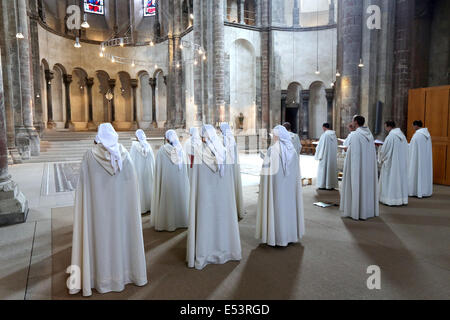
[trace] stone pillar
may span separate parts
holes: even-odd
[[[152,91],[152,123],[155,129],[156,127],[157,129],[158,125],[156,119],[156,86],[157,82],[156,78],[150,78],[149,81]]]
[[[73,129],[74,127],[72,122],[71,111],[70,89],[70,86],[72,82],[72,75],[66,74],[64,75],[63,76],[63,81],[65,88],[66,111],[66,117],[65,128],[68,129]]]
[[[332,25],[336,23],[335,18],[335,0],[331,0],[329,3],[329,24]]]
[[[364,8],[363,7],[363,1],[355,1],[345,0],[340,2],[338,9],[339,16],[338,31],[338,56],[337,63],[341,76],[337,82],[337,104],[340,110],[340,128],[341,136],[345,136],[349,133],[347,126],[351,121],[354,115],[360,113],[361,79],[361,71],[358,66],[362,53],[362,39],[363,17]]]
[[[296,27],[300,26],[300,13],[299,2],[298,0],[294,0],[293,15],[293,26]]]
[[[267,30],[270,25],[270,0],[261,0],[261,25],[263,29],[261,33],[261,110],[261,124],[260,129],[266,129],[269,133],[271,123],[270,122],[270,73],[271,51],[271,31]]]
[[[3,85],[3,81],[1,65],[1,58],[0,60],[0,226],[22,223],[26,221],[28,213],[28,202],[23,194],[19,190],[18,186],[11,178],[8,172],[8,149],[7,144],[6,123]]]
[[[333,120],[333,107],[334,93],[334,89],[326,89],[327,108],[327,122],[334,127]]]
[[[114,99],[115,101],[115,95],[114,91],[116,83],[116,80],[114,79],[109,79],[108,81],[109,87],[113,96],[113,97],[110,102],[110,106],[111,114],[110,121],[108,121],[112,123],[115,122],[115,104]]]
[[[224,30],[223,7],[223,0],[216,0],[213,4],[213,34],[214,56],[213,88],[214,92],[214,124],[225,121],[229,118],[229,110],[225,110],[224,73],[225,75],[224,66]]]
[[[301,93],[301,120],[299,121],[301,126],[299,130],[303,139],[307,139],[309,136],[309,106],[310,94],[310,90],[302,90]]]
[[[238,8],[238,23],[243,24],[245,23],[244,16],[244,4],[245,0],[238,0],[237,4]]]
[[[53,119],[53,115],[52,96],[52,89],[51,82],[54,78],[54,72],[53,72],[49,70],[45,70],[46,89],[47,93],[47,129],[52,129],[56,127],[55,123]]]
[[[136,130],[138,129],[137,118],[137,92],[136,92],[138,85],[138,79],[132,79],[131,78],[130,83],[132,89],[133,109],[132,120],[132,124],[131,128],[132,130]]]
[[[93,101],[92,88],[94,84],[94,78],[92,77],[86,79],[86,83],[88,98],[88,126],[87,124],[88,130],[96,130],[97,128],[96,124],[94,123],[93,116]]]
[[[200,126],[203,121],[203,87],[202,70],[203,62],[201,59],[196,67],[194,64],[194,72],[193,76],[194,82],[194,104],[196,109],[196,113],[194,119],[194,125]],[[193,24],[194,40],[194,44],[202,46],[202,9],[200,0],[194,0],[194,6],[193,10],[194,18]]]

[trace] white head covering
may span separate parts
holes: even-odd
[[[202,128],[202,135],[205,140],[207,145],[212,152],[215,156],[217,161],[219,172],[221,177],[223,177],[225,172],[225,149],[223,145],[220,141],[217,135],[215,128],[211,125],[204,125]]]
[[[141,129],[140,129],[136,131],[136,136],[142,148],[144,156],[146,156],[151,150],[151,148],[148,142],[147,143],[147,138],[144,131]]]
[[[222,123],[220,126],[221,131],[224,138],[224,145],[227,151],[232,163],[234,163],[235,158],[234,147],[236,146],[236,142],[230,127],[228,123]]]
[[[194,127],[190,128],[191,143],[192,145],[201,144],[201,139],[198,128],[197,127]]]
[[[123,161],[121,155],[120,146],[118,142],[118,134],[110,123],[104,123],[99,126],[98,133],[95,139],[96,142],[103,145],[104,148],[110,153],[111,157],[111,164],[113,168],[115,173],[122,170]]]
[[[183,149],[178,137],[177,133],[173,130],[168,130],[166,133],[165,137],[176,150],[178,166],[179,166],[179,170],[181,170],[183,165],[184,154]]]
[[[292,139],[290,134],[284,126],[278,125],[273,129],[273,134],[279,138],[280,150],[282,165],[285,175],[289,174],[288,168],[290,163],[293,159],[296,152],[293,144]]]

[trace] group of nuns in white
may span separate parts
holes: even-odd
[[[187,243],[187,266],[201,270],[208,264],[223,264],[229,261],[238,261],[242,258],[238,219],[244,217],[243,193],[236,141],[228,124],[221,124],[222,139],[218,136],[215,127],[205,124],[200,130],[191,127],[189,140],[182,146],[174,129],[166,131],[166,142],[158,151],[156,159],[143,131],[136,131],[137,141],[133,142],[130,153],[118,142],[118,135],[110,123],[100,125],[94,146],[86,153],[82,162],[79,181],[76,191],[74,215],[71,273],[76,267],[81,280],[69,286],[69,293],[75,294],[81,291],[84,296],[91,296],[93,288],[102,293],[122,291],[130,283],[140,286],[147,285],[147,276],[141,215],[151,210],[150,223],[157,231],[173,231],[179,228],[188,228]],[[262,169],[257,211],[256,239],[271,246],[284,246],[301,241],[305,231],[299,156],[294,147],[291,136],[284,126],[278,126],[273,130],[274,142],[267,152]]]

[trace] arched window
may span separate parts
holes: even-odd
[[[87,13],[92,13],[102,15],[104,15],[104,0],[84,0],[84,11]]]
[[[156,14],[156,1],[158,0],[144,0],[144,16],[148,17],[151,16],[155,16]]]

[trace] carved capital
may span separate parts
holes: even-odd
[[[137,88],[138,86],[138,80],[136,79],[130,79],[130,84],[133,89]]]
[[[66,74],[64,75],[63,76],[63,80],[64,84],[69,85],[70,85],[73,80],[72,77],[72,75]]]
[[[115,88],[116,84],[116,79],[109,79],[108,82],[110,88],[113,89]]]
[[[156,78],[150,78],[149,81],[150,86],[153,88],[157,87],[156,86]]]
[[[45,70],[45,78],[47,82],[48,82],[54,79],[54,72],[49,70]]]
[[[87,78],[86,82],[86,86],[90,88],[94,85],[94,78]]]

